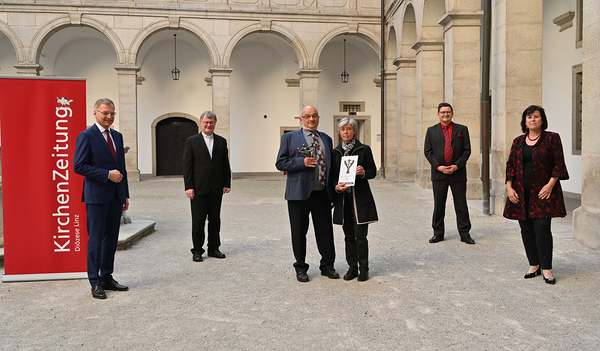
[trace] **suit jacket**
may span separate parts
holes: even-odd
[[[304,156],[297,150],[303,145],[307,143],[302,128],[301,130],[286,133],[282,136],[280,146],[275,165],[278,170],[287,172],[285,196],[285,200],[305,200],[309,198],[312,191],[313,182],[315,177],[315,168],[304,167]],[[325,132],[317,131],[325,146],[324,153],[326,164],[325,183],[330,199],[332,198],[331,168],[332,160],[332,140]]]
[[[193,189],[196,195],[206,194],[210,192],[222,192],[224,187],[231,188],[231,172],[226,139],[214,133],[212,159],[211,159],[207,146],[201,133],[198,134],[188,137],[185,142],[183,154],[183,172],[185,189]]]
[[[515,205],[507,199],[503,216],[510,219],[523,220],[530,218],[541,218],[566,217],[566,211],[560,182],[556,182],[549,199],[543,200],[539,199],[538,194],[542,187],[547,184],[551,177],[556,177],[560,180],[567,180],[569,177],[564,159],[562,143],[559,134],[551,132],[544,131],[535,146],[532,147],[532,169],[531,186],[529,190],[529,207],[525,208],[524,170],[523,165],[523,149],[526,135],[524,134],[514,139],[506,166],[506,181],[512,181],[512,186],[519,196],[519,202]]]
[[[113,202],[116,195],[122,204],[129,197],[129,193],[125,160],[122,134],[112,129],[110,130],[111,136],[115,145],[116,159],[113,158],[106,140],[100,131],[98,127],[94,124],[79,134],[77,138],[74,165],[75,172],[85,177],[82,199],[86,204],[107,204]],[[108,179],[109,170],[118,169],[123,175],[123,180],[119,183],[114,183]]]
[[[454,123],[452,129],[452,140],[453,156],[450,164],[446,164],[444,160],[444,145],[445,141],[440,123],[428,128],[425,139],[424,146],[424,152],[425,156],[431,165],[431,181],[443,180],[456,181],[467,181],[466,163],[470,155],[471,151],[468,128],[466,126]],[[437,171],[437,167],[441,165],[450,165],[455,164],[459,169],[452,174],[448,175],[441,172]]]

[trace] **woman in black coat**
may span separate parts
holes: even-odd
[[[355,137],[358,126],[356,121],[350,117],[345,117],[337,124],[342,141],[333,151],[332,174],[334,179],[335,189],[333,223],[342,225],[345,237],[345,246],[346,258],[349,268],[343,280],[351,280],[358,277],[358,281],[368,281],[368,242],[367,238],[368,224],[378,221],[378,217],[374,199],[369,186],[368,179],[374,179],[377,171],[370,147],[359,142]],[[358,163],[356,171],[356,178],[354,186],[338,183],[342,157],[350,155],[358,155]]]

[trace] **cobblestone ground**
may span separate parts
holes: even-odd
[[[97,350],[104,348],[111,350],[532,350],[598,350],[600,343],[600,309],[598,299],[600,288],[600,252],[585,248],[572,239],[570,216],[553,222],[556,286],[545,285],[541,278],[523,280],[527,264],[516,222],[482,215],[471,207],[472,234],[478,245],[469,246],[459,242],[450,199],[448,205],[446,242],[429,244],[432,197],[430,192],[408,183],[372,182],[381,220],[369,227],[371,279],[366,282],[331,280],[318,274],[318,258],[313,232],[309,231],[308,256],[310,283],[302,284],[295,281],[286,206],[283,196],[284,183],[280,177],[234,180],[232,193],[227,195],[223,205],[222,250],[228,255],[226,260],[208,259],[201,263],[192,262],[189,250],[191,242],[189,204],[183,195],[182,181],[178,178],[156,178],[132,185],[131,216],[156,220],[158,231],[117,254],[115,279],[130,286],[130,292],[108,292],[108,300],[92,300],[87,280],[0,284],[0,350]],[[336,226],[337,269],[342,275],[346,269],[342,229]]]

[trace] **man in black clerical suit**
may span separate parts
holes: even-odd
[[[471,152],[468,127],[452,122],[453,114],[453,107],[448,103],[443,102],[438,105],[438,116],[440,123],[428,128],[424,144],[424,153],[431,166],[431,176],[434,198],[434,209],[432,223],[434,233],[429,242],[436,243],[444,240],[444,227],[445,207],[448,189],[450,187],[453,197],[458,229],[462,242],[469,244],[475,244],[469,233],[471,226],[466,198],[467,173],[466,164]]]
[[[231,173],[226,139],[214,133],[217,117],[214,112],[206,111],[201,114],[199,121],[200,133],[186,139],[183,155],[183,172],[186,196],[190,199],[192,216],[192,238],[193,246],[191,250],[194,262],[203,262],[202,255],[205,251],[203,247],[205,239],[205,222],[208,216],[208,232],[207,255],[216,258],[225,258],[224,254],[219,250],[220,244],[220,213],[223,194],[230,192],[231,184]]]

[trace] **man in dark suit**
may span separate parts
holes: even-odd
[[[82,199],[86,204],[87,214],[88,242],[87,271],[93,297],[99,299],[106,299],[105,290],[126,291],[128,287],[120,284],[112,277],[115,253],[117,246],[122,211],[127,210],[129,203],[129,195],[122,134],[110,128],[114,121],[116,113],[114,103],[109,99],[103,98],[96,101],[94,105],[94,115],[97,122],[78,135],[76,146],[74,168],[75,172],[85,177]]]
[[[434,210],[432,224],[434,235],[428,242],[436,243],[444,240],[444,227],[445,207],[448,189],[450,187],[453,197],[458,229],[462,242],[469,244],[475,244],[469,233],[471,226],[466,198],[466,189],[467,179],[466,164],[471,152],[468,127],[452,122],[453,114],[453,109],[450,104],[442,102],[438,106],[438,116],[440,123],[428,128],[425,139],[424,148],[424,153],[431,166],[431,178],[433,186],[434,202]]]
[[[214,133],[217,120],[216,114],[210,111],[206,111],[201,114],[199,121],[201,132],[186,139],[183,154],[183,172],[186,196],[190,199],[192,216],[192,238],[193,246],[191,250],[194,262],[203,262],[202,255],[205,251],[203,247],[205,239],[205,222],[208,216],[208,231],[207,256],[223,259],[227,257],[219,250],[220,244],[220,228],[221,224],[220,215],[223,193],[230,193],[231,183],[231,173],[226,139]]]
[[[293,252],[296,260],[294,264],[297,280],[301,282],[309,282],[307,273],[309,266],[305,261],[306,253],[306,236],[309,224],[309,214],[312,215],[313,224],[318,249],[321,256],[320,266],[321,274],[332,279],[338,279],[340,275],[334,270],[335,253],[331,212],[332,186],[330,173],[332,158],[332,140],[328,135],[317,130],[319,119],[318,110],[313,106],[307,105],[302,110],[301,116],[302,126],[300,130],[284,134],[281,139],[281,143],[276,162],[276,169],[287,172],[285,198],[288,202],[288,211],[291,229],[292,243]]]

